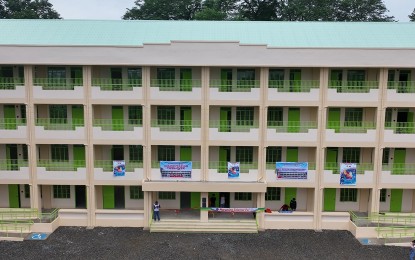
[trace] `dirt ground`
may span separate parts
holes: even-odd
[[[95,228],[91,230],[78,227],[60,227],[44,241],[26,241],[20,242],[0,241],[0,259],[130,259],[265,259],[353,259],[357,260],[374,259],[409,259],[409,247],[394,247],[390,246],[362,245],[348,231],[327,231],[317,232],[310,230],[270,230],[256,234],[196,234],[174,233],[151,233],[138,228]]]

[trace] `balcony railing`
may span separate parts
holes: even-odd
[[[317,127],[317,122],[313,121],[268,121],[267,124],[268,129],[275,129],[276,132],[281,133],[304,133],[308,132],[309,129],[316,129]]]
[[[44,90],[74,90],[75,85],[76,86],[83,86],[83,79],[81,78],[35,78],[33,79],[35,87],[36,86],[42,86],[43,91]]]
[[[75,130],[76,127],[80,127],[84,126],[84,120],[82,119],[66,118],[37,118],[36,121],[36,126],[42,126],[47,130]]]
[[[375,122],[365,121],[330,121],[328,122],[327,123],[327,129],[334,129],[336,133],[365,133],[370,129],[376,129],[376,124]]]
[[[215,88],[219,88],[220,93],[221,92],[250,92],[252,88],[259,88],[260,85],[259,80],[222,80],[212,79],[214,80],[210,80],[210,87]]]
[[[391,174],[394,175],[415,175],[415,164],[413,163],[395,163],[391,164],[383,164],[382,169],[384,171],[391,171]]]
[[[93,126],[96,127],[101,127],[103,131],[133,131],[135,126],[136,127],[141,127],[142,125],[142,120],[140,119],[94,119],[93,122]]]
[[[0,77],[0,90],[12,90],[16,88],[16,86],[24,86],[24,78],[18,78],[20,77],[14,78],[4,77]]]
[[[0,129],[13,130],[17,129],[18,126],[22,126],[26,125],[26,119],[24,118],[0,118]]]
[[[396,134],[414,134],[415,132],[415,123],[413,122],[385,122],[385,129],[391,129]]]
[[[85,168],[85,160],[62,161],[57,161],[49,159],[45,159],[47,160],[38,160],[37,165],[37,167],[45,167],[47,171],[75,171],[79,168]]]
[[[389,81],[388,84],[388,89],[396,89],[396,92],[399,93],[415,93],[415,81]]]
[[[218,171],[218,173],[227,173],[228,171],[228,162],[224,161],[210,161],[209,164],[209,169],[217,169]],[[249,170],[258,170],[258,162],[240,162],[240,173],[249,173]]]
[[[192,161],[192,169],[201,169],[201,162],[199,161]],[[152,160],[151,165],[153,169],[158,168],[160,168],[160,161],[153,161]]]
[[[151,127],[156,127],[160,128],[160,131],[184,132],[191,132],[193,127],[194,128],[200,128],[201,126],[201,121],[199,120],[170,120],[158,119],[155,119],[151,120]]]
[[[364,174],[364,171],[371,171],[374,169],[374,165],[371,163],[356,163],[356,170],[357,174]],[[325,170],[332,170],[333,172],[333,174],[339,174],[340,170],[340,163],[330,163],[326,162],[325,165]]]
[[[369,93],[371,88],[372,89],[378,89],[379,85],[378,81],[330,81],[329,84],[329,88],[337,89],[338,94],[339,93]]]
[[[276,170],[276,162],[272,163],[267,162],[266,165],[266,169],[269,170]],[[308,162],[308,170],[316,170],[316,163],[314,162]]]
[[[160,91],[192,91],[192,88],[200,88],[201,86],[201,80],[199,79],[151,79],[150,83],[151,87],[156,87],[160,88]]]
[[[235,121],[221,120],[210,120],[209,123],[209,128],[218,128],[220,133],[221,132],[249,132],[251,128],[252,129],[257,128],[259,127],[259,123],[258,121],[250,120],[239,120]]]
[[[104,172],[112,172],[113,170],[113,160],[95,160],[94,163],[94,168],[102,168]],[[141,161],[127,161],[129,160],[125,161],[125,168],[126,172],[134,172],[135,169],[142,169],[143,167],[143,162]]]
[[[15,159],[0,159],[0,170],[7,171],[16,171],[20,170],[20,167],[28,167],[28,162],[27,160]]]
[[[106,91],[132,91],[134,87],[141,87],[142,85],[142,80],[140,79],[121,79],[101,78],[95,78],[97,79],[92,79],[92,86],[99,86],[101,90]]]
[[[317,88],[319,88],[319,84],[320,84],[319,80],[269,80],[268,85],[269,83],[269,88],[274,88],[278,89],[278,92],[310,92],[310,89]]]

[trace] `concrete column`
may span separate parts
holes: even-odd
[[[209,97],[210,67],[202,67],[201,76],[202,97],[201,112],[201,170],[202,174],[201,175],[201,181],[208,181],[209,179],[209,120]]]
[[[268,80],[269,68],[268,67],[264,68],[261,68],[260,73],[260,100],[259,105],[260,103],[259,110],[259,135],[258,158],[258,173],[257,182],[266,182],[266,169],[265,165],[266,157],[265,153],[266,145],[267,115],[267,108],[266,103],[268,91]]]
[[[258,228],[260,231],[264,231],[265,229],[265,215],[264,211],[263,211],[256,213],[257,224],[258,222]],[[256,203],[258,208],[265,208],[265,193],[257,193],[256,199]]]
[[[209,218],[208,213],[210,213],[206,210],[200,210],[200,221],[203,222],[208,222],[208,216]],[[206,202],[207,204],[209,200],[208,193],[206,192],[202,192],[201,195],[200,207],[202,207],[202,198],[206,198]]]

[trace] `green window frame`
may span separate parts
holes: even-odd
[[[66,79],[66,68],[64,67],[48,67],[47,71],[49,80],[50,79]]]
[[[242,88],[250,88],[255,86],[255,69],[237,69],[237,87]]]
[[[53,197],[56,199],[68,199],[71,197],[70,194],[70,185],[53,185]]]
[[[144,193],[142,189],[142,186],[130,186],[130,199],[134,199],[136,200],[140,199],[144,199]]]
[[[175,85],[175,79],[176,77],[175,72],[175,68],[157,68],[157,78],[159,85],[160,88],[173,88]]]
[[[268,108],[267,119],[267,125],[270,126],[282,126],[283,124],[283,108],[279,107],[270,107]]]
[[[175,114],[176,114],[174,106],[158,106],[157,109],[157,115],[158,125],[175,125]]]
[[[234,200],[237,201],[251,201],[252,199],[252,193],[246,192],[235,192],[234,195]]]
[[[389,164],[390,150],[390,148],[385,148],[383,149],[382,160],[382,164]]]
[[[387,194],[387,189],[381,189],[380,192],[380,200],[378,201],[382,202],[386,202]]]
[[[129,160],[132,162],[142,162],[143,160],[143,149],[142,145],[130,145],[129,148]]]
[[[161,200],[175,200],[176,198],[176,193],[174,192],[158,192],[158,198]]]
[[[351,86],[363,86],[366,76],[366,72],[363,70],[348,70],[347,73],[347,77],[348,85]]]
[[[345,188],[341,188],[340,191],[340,202],[357,202],[357,197],[358,191],[357,189]]]
[[[284,79],[285,73],[283,69],[269,69],[269,88],[280,88],[284,86]]]
[[[268,201],[280,201],[281,199],[281,188],[279,187],[267,187],[267,190],[265,196],[265,200]]]
[[[24,197],[27,198],[25,199],[30,198],[30,185],[28,184],[24,184]]]
[[[134,84],[141,85],[142,79],[142,69],[140,68],[127,68],[127,73],[128,83],[130,84]]]
[[[253,147],[249,146],[240,146],[236,147],[236,162],[247,163],[252,163],[253,161]]]
[[[354,126],[362,126],[363,114],[363,109],[361,108],[346,108],[345,110],[345,114],[344,125],[353,127]]]
[[[254,122],[254,107],[237,107],[236,110],[236,125],[241,126],[253,126]]]
[[[352,147],[347,147],[343,148],[343,155],[342,162],[345,163],[360,163],[360,148]]]
[[[49,105],[49,112],[50,122],[54,124],[66,124],[67,122],[67,109],[68,111],[67,105]]]
[[[158,146],[158,160],[161,161],[175,161],[175,146]]]
[[[272,163],[281,162],[282,158],[282,147],[267,147],[266,150],[266,162],[267,164]]]
[[[128,124],[135,125],[142,125],[142,106],[128,106]]]
[[[52,161],[69,161],[69,150],[68,145],[60,144],[52,144],[51,147],[51,157]]]

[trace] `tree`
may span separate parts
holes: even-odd
[[[60,14],[53,9],[53,5],[46,0],[0,0],[0,19],[61,19]]]
[[[234,20],[237,13],[237,9],[238,5],[237,4],[238,0],[205,0],[202,4],[202,9],[196,13],[195,18],[197,20]]]
[[[242,20],[261,21],[265,21],[278,20],[278,12],[280,5],[281,1],[271,0],[244,0],[240,3],[239,10],[239,16]]]
[[[343,0],[339,1],[334,1],[334,7],[333,9],[334,13],[333,20],[338,21],[371,21],[369,22],[394,21],[394,16],[387,16],[386,14],[388,10],[382,0]]]
[[[411,12],[413,13],[408,16],[410,19],[410,21],[415,22],[415,7],[413,11],[414,12]]]
[[[127,8],[127,11],[122,18],[126,20],[194,20],[196,12],[200,11],[201,7],[201,0],[136,0],[134,5],[137,5],[130,9]]]

